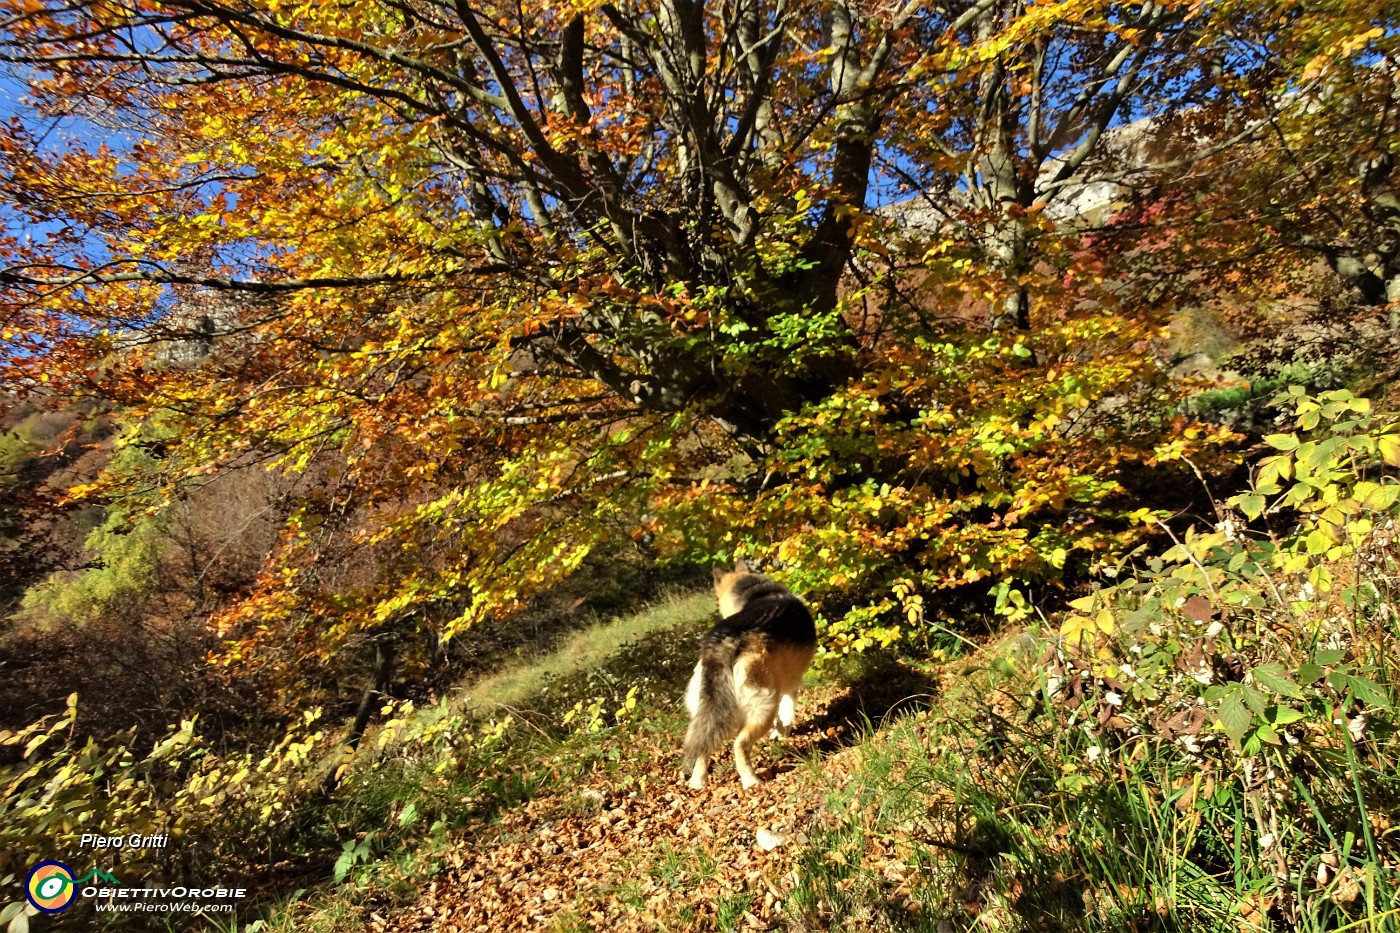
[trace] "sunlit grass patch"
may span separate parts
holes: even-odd
[[[538,695],[552,680],[601,667],[624,647],[654,632],[688,624],[707,618],[714,610],[714,597],[708,593],[698,593],[672,598],[635,614],[599,623],[576,632],[555,649],[464,686],[457,693],[457,699],[469,709],[518,706]]]

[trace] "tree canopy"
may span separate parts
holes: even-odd
[[[573,571],[594,547],[631,538],[666,557],[703,562],[744,550],[773,560],[821,604],[835,650],[889,638],[922,616],[925,594],[971,586],[1013,612],[1025,602],[1006,580],[1047,581],[1114,557],[1157,527],[1154,513],[1123,496],[1126,481],[1214,447],[1228,432],[1192,422],[1152,353],[1164,320],[1202,270],[1237,262],[1242,242],[1276,271],[1322,253],[1345,275],[1349,256],[1393,288],[1393,20],[1390,4],[965,0],[879,4],[841,0],[295,3],[278,0],[36,3],[0,3],[0,57],[25,89],[0,135],[0,286],[6,379],[19,392],[98,398],[130,419],[118,445],[159,451],[139,469],[111,469],[71,494],[109,497],[134,521],[232,469],[265,466],[316,479],[280,503],[282,531],[256,585],[218,612],[234,658],[295,633],[322,649],[403,626],[451,631],[500,614]],[[1171,223],[1171,251],[1100,234],[1106,215],[1132,212],[1158,232]],[[1379,117],[1326,158],[1328,116],[1375,99]],[[1336,205],[1311,193],[1319,171],[1355,178],[1346,223],[1325,229]],[[1204,177],[1240,179],[1231,191],[1194,199]],[[1125,283],[1122,262],[1157,275],[1150,290]],[[1214,259],[1182,272],[1181,249]],[[1292,168],[1299,146],[1316,152],[1304,171]],[[1228,211],[1231,234],[1202,221]]]

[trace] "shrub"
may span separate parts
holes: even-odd
[[[1097,311],[1077,311],[1017,335],[964,332],[883,350],[882,364],[869,375],[783,419],[763,468],[763,489],[712,486],[669,505],[657,521],[661,542],[695,554],[708,542],[717,561],[736,548],[777,564],[785,582],[823,609],[823,647],[835,655],[895,642],[936,622],[926,606],[981,600],[1018,622],[1029,614],[1028,587],[1060,584],[1124,554],[1158,531],[1156,503],[1145,504],[1129,492],[1129,476],[1155,471],[1176,489],[1188,474],[1183,457],[1211,457],[1235,436],[1194,422],[1178,412],[1183,386],[1172,384],[1147,350],[1160,330],[1129,317]]]
[[[1050,661],[1043,691],[1057,717],[1089,737],[1083,766],[1059,779],[1062,792],[1101,793],[1112,776],[1151,761],[1165,783],[1154,788],[1194,821],[1170,854],[1207,875],[1227,872],[1237,891],[1254,891],[1257,914],[1316,929],[1377,918],[1400,907],[1400,837],[1391,821],[1400,806],[1400,781],[1392,769],[1398,751],[1395,697],[1400,683],[1394,646],[1400,634],[1400,569],[1394,545],[1400,510],[1400,422],[1375,416],[1368,401],[1341,389],[1313,397],[1294,386],[1277,402],[1291,407],[1299,429],[1265,438],[1274,453],[1258,462],[1252,487],[1223,504],[1214,529],[1189,533],[1143,572],[1076,602],[1060,629],[1064,644]]]
[[[1119,561],[1104,570],[1116,582],[1076,602],[1054,632],[1020,632],[931,706],[883,729],[862,746],[862,765],[833,788],[799,857],[787,909],[812,928],[973,929],[1091,931],[1392,931],[1400,918],[1400,777],[1393,768],[1400,750],[1395,704],[1400,678],[1394,647],[1400,637],[1400,566],[1395,547],[1400,436],[1395,419],[1375,417],[1366,401],[1341,390],[1312,397],[1294,388],[1281,400],[1297,418],[1298,430],[1268,437],[1273,453],[1257,464],[1253,487],[1223,504],[1215,527],[1188,535],[1142,567]]]

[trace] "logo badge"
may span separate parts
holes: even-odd
[[[58,913],[69,907],[75,899],[77,890],[74,876],[71,869],[65,864],[55,861],[44,861],[33,867],[26,880],[25,891],[29,903],[40,911],[52,914]]]

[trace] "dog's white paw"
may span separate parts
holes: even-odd
[[[692,789],[697,790],[701,790],[705,788],[707,782],[705,776],[698,774],[693,774],[688,782],[688,786]]]
[[[741,785],[743,789],[748,790],[763,782],[758,777],[751,775],[741,775]]]

